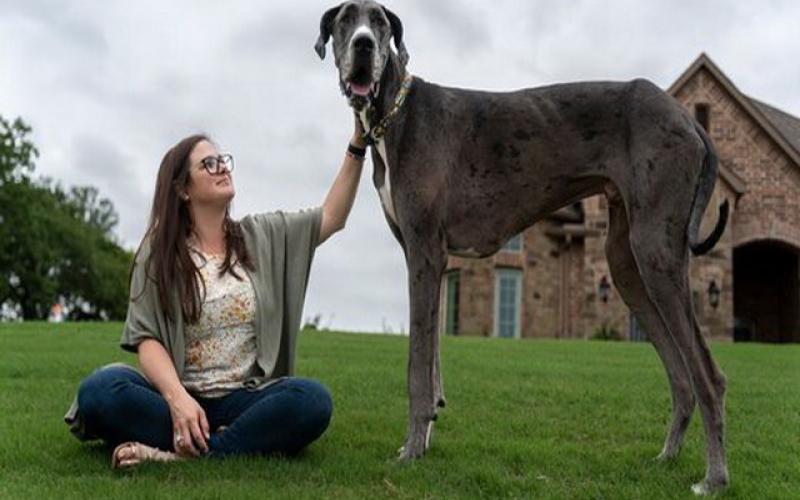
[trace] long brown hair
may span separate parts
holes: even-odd
[[[151,250],[144,263],[145,277],[156,282],[162,311],[167,318],[173,319],[172,290],[177,286],[183,320],[191,324],[197,323],[201,315],[202,303],[200,289],[201,283],[205,294],[205,284],[198,268],[191,257],[187,243],[193,229],[188,202],[181,198],[190,181],[189,157],[196,144],[202,141],[212,142],[210,138],[202,133],[184,138],[169,150],[161,161],[147,231],[137,252],[137,257],[146,240]],[[219,275],[229,272],[237,278],[242,279],[233,269],[238,262],[251,271],[255,268],[247,251],[239,222],[231,220],[229,204],[223,222],[225,234],[225,259]]]

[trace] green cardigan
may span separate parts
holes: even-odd
[[[313,209],[287,213],[279,211],[271,213],[245,216],[240,222],[246,246],[255,266],[255,271],[246,271],[254,288],[256,304],[255,328],[257,344],[257,362],[261,373],[245,382],[245,387],[251,390],[258,390],[281,377],[293,375],[297,335],[301,325],[302,313],[311,264],[319,238],[322,214],[321,206]],[[156,282],[150,277],[146,277],[143,264],[150,252],[144,244],[135,263],[131,281],[131,298],[121,340],[121,348],[135,353],[143,339],[152,338],[160,341],[171,357],[179,377],[183,374],[185,362],[184,324],[176,288],[172,293],[174,321],[168,320],[162,312]],[[76,398],[64,418],[73,433],[81,439],[90,438],[81,420]]]

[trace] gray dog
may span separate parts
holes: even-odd
[[[675,100],[649,81],[573,83],[501,93],[442,87],[408,75],[402,23],[394,13],[371,0],[348,1],[323,13],[316,50],[322,59],[331,36],[341,89],[360,118],[372,147],[374,179],[388,223],[406,255],[410,294],[410,344],[408,370],[410,409],[407,439],[400,451],[401,460],[421,457],[429,446],[433,422],[444,401],[439,364],[438,312],[440,284],[448,253],[480,258],[495,253],[506,240],[557,209],[591,195],[605,193],[609,203],[609,227],[606,252],[613,279],[623,299],[645,327],[668,373],[674,417],[659,459],[677,456],[696,401],[700,407],[706,436],[707,466],[705,479],[691,489],[701,495],[727,486],[728,478],[724,446],[724,397],[726,382],[701,335],[693,310],[688,277],[689,251],[699,255],[711,249],[724,231],[729,206],[723,202],[715,229],[704,241],[697,234],[717,177],[717,156],[706,133]],[[389,47],[393,37],[397,53]]]

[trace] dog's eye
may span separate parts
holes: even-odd
[[[386,22],[383,17],[376,13],[373,13],[370,17],[370,21],[376,26],[381,27],[385,26]]]

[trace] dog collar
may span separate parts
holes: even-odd
[[[396,96],[394,103],[390,109],[379,122],[378,124],[371,128],[363,134],[362,138],[366,141],[368,145],[374,145],[382,140],[391,121],[401,108],[410,89],[414,78],[411,73],[407,73]]]

